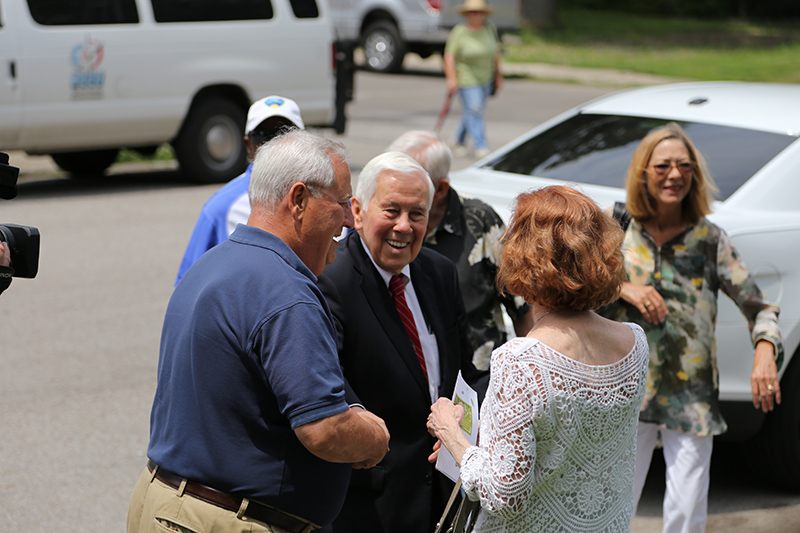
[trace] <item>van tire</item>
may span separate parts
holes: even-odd
[[[106,149],[102,150],[97,150],[53,153],[49,155],[55,163],[63,170],[75,176],[92,176],[101,174],[116,161],[119,151],[118,149]]]
[[[362,35],[361,44],[364,51],[365,61],[365,68],[374,72],[397,72],[401,68],[406,51],[406,46],[401,37],[396,25],[388,19],[378,19],[368,24]]]
[[[241,174],[247,166],[247,156],[243,140],[246,111],[228,99],[216,95],[203,99],[192,106],[179,134],[172,144],[182,173],[192,181],[203,183],[213,183],[226,182]]]

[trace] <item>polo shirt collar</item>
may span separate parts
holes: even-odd
[[[230,240],[243,245],[256,246],[273,251],[277,255],[293,268],[310,279],[316,284],[317,278],[293,250],[283,241],[275,235],[256,227],[240,224],[229,237]]]

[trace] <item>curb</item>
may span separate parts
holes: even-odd
[[[686,80],[613,69],[576,68],[567,66],[541,63],[517,63],[504,61],[502,67],[505,77],[518,77],[529,78],[544,81],[577,83],[587,85],[621,87],[627,87],[673,83]],[[419,71],[443,73],[441,56],[436,54],[424,59],[414,53],[410,53],[405,56],[403,66],[406,71]]]

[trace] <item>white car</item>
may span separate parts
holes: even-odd
[[[647,132],[672,120],[680,124],[707,160],[709,168],[721,191],[710,219],[727,231],[765,295],[781,307],[780,322],[785,340],[786,357],[781,372],[782,405],[766,416],[753,408],[750,381],[753,353],[745,319],[728,297],[720,297],[716,336],[722,412],[730,428],[723,439],[746,441],[751,466],[776,483],[800,488],[800,357],[795,357],[800,343],[800,140],[800,85],[759,84],[730,82],[676,84],[625,90],[595,100],[557,116],[471,166],[450,176],[454,187],[461,193],[487,200],[507,221],[518,192],[553,184],[573,185],[605,207],[625,199],[624,178],[634,150]]]

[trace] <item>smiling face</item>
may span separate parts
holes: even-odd
[[[353,199],[353,211],[355,226],[377,265],[392,274],[397,274],[415,259],[422,245],[427,224],[429,190],[428,178],[423,172],[399,172],[385,169],[378,177],[375,191],[367,206],[362,206],[357,197]]]
[[[679,139],[665,139],[655,146],[645,171],[647,191],[654,200],[658,211],[670,210],[679,208],[691,189],[694,170],[688,149]]]

